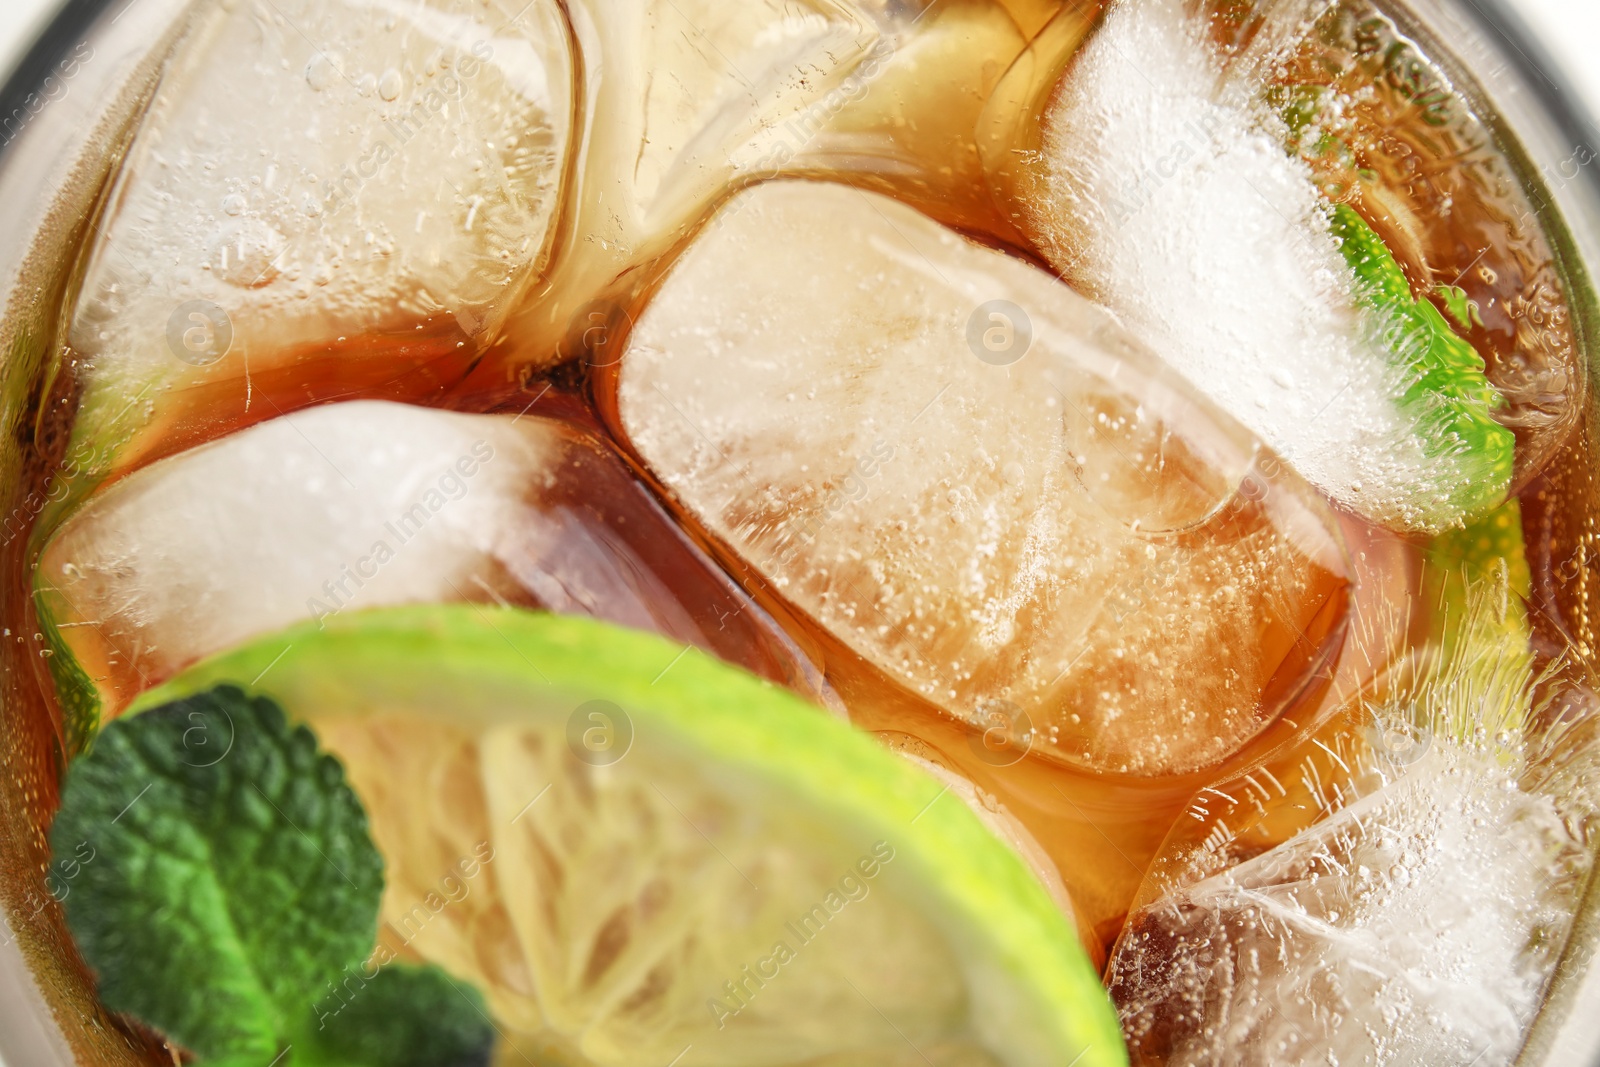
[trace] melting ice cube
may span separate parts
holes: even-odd
[[[1368,308],[1330,222],[1331,210],[1310,167],[1288,150],[1289,130],[1265,98],[1277,65],[1325,6],[1289,1],[1262,5],[1260,33],[1237,54],[1226,53],[1211,38],[1208,20],[1181,0],[1128,0],[1114,5],[1068,69],[1044,110],[1040,151],[1021,169],[1035,173],[1019,190],[1027,225],[1054,267],[1111,308],[1158,353],[1296,467],[1313,484],[1362,516],[1401,529],[1440,530],[1468,520],[1482,498],[1494,504],[1510,471],[1510,434],[1493,423],[1479,398],[1450,407],[1422,381],[1420,335],[1403,331],[1403,319]],[[1429,420],[1440,419],[1464,430],[1441,434]],[[1435,331],[1451,331],[1432,306]],[[1481,365],[1459,372],[1481,381]]]
[[[415,399],[463,376],[543,263],[569,141],[573,70],[563,18],[556,3],[366,0],[247,2],[203,5],[166,69],[110,200],[70,323],[69,355],[82,387],[72,465],[92,476],[125,469],[243,424],[350,392]]]
[[[1346,561],[1329,513],[1243,429],[1194,394],[1096,308],[1035,268],[968,242],[890,199],[834,185],[786,181],[759,186],[732,199],[685,254],[639,321],[620,365],[617,407],[626,438],[693,516],[776,591],[882,673],[957,717],[987,730],[999,708],[1008,729],[1036,751],[1087,768],[1147,775],[1197,770],[1234,753],[1295,699],[1338,644],[1346,600]]]
[[[1114,953],[1106,979],[1120,1010],[1135,1064],[1507,1064],[1515,1057],[1563,946],[1591,864],[1582,833],[1585,788],[1562,777],[1563,712],[1528,708],[1534,680],[1526,630],[1495,619],[1494,596],[1486,596],[1450,633],[1471,635],[1464,644],[1426,647],[1400,663],[1296,749],[1245,775],[1200,791],[1158,855]],[[1553,674],[1537,688],[1561,692]]]
[[[604,445],[572,426],[532,416],[472,416],[371,400],[319,407],[270,421],[147,467],[94,496],[47,544],[37,574],[37,595],[43,616],[96,687],[108,712],[197,659],[257,635],[330,613],[407,602],[473,601],[510,603],[596,617],[665,634],[817,696],[815,675],[783,632],[698,550]]]

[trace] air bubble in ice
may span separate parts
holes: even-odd
[[[215,245],[212,260],[219,277],[239,288],[257,288],[271,284],[280,274],[279,258],[285,250],[287,240],[281,233],[260,219],[248,218],[226,225]]]
[[[338,72],[333,61],[325,53],[317,53],[307,65],[305,75],[307,84],[315,91],[321,91],[328,88],[338,78]]]

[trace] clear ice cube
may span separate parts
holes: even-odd
[[[1106,972],[1135,1064],[1508,1064],[1514,1059],[1562,949],[1589,870],[1577,792],[1552,787],[1546,761],[1560,749],[1560,730],[1529,728],[1548,708],[1529,713],[1532,693],[1560,689],[1535,680],[1525,627],[1516,650],[1497,595],[1482,597],[1464,624],[1476,645],[1428,646],[1396,664],[1325,726],[1294,749],[1245,775],[1201,790],[1158,854]]]
[[[999,718],[1023,747],[1087,769],[1149,775],[1199,770],[1235,753],[1309,686],[1341,638],[1349,570],[1330,513],[1242,428],[1193,393],[1096,308],[1035,268],[969,242],[888,198],[836,185],[783,181],[755,187],[727,203],[656,293],[619,364],[616,404],[622,434],[690,515],[774,590],[883,675],[983,731]]]
[[[35,581],[42,615],[110,711],[204,655],[300,621],[340,612],[407,602],[467,601],[518,605],[597,617],[666,635],[821,698],[817,674],[782,631],[703,555],[603,442],[569,425],[538,417],[464,415],[377,401],[356,401],[285,416],[153,464],[102,491],[63,525],[44,550]]]
[[[563,17],[555,1],[244,0],[202,5],[166,67],[94,239],[68,335],[68,359],[82,386],[72,466],[91,476],[124,470],[242,425],[314,402],[356,393],[399,398],[424,397],[465,374],[544,263],[570,137],[573,66]]]

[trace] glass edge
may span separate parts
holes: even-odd
[[[1593,1047],[1593,1026],[1581,1025],[1583,1014],[1596,1005],[1585,1003],[1594,991],[1595,951],[1600,942],[1600,877],[1600,868],[1591,874],[1568,945],[1541,1008],[1555,1008],[1554,1019],[1541,1010],[1515,1062],[1521,1067],[1545,1067],[1559,1062],[1600,1067],[1600,1047]],[[1600,138],[1595,109],[1600,102],[1585,100],[1568,75],[1566,66],[1555,58],[1510,0],[1458,0],[1459,9],[1476,24],[1522,81],[1566,145],[1594,150]],[[1580,193],[1592,201],[1600,200],[1600,168],[1585,165],[1579,168]],[[1600,263],[1585,263],[1581,240],[1568,253],[1593,285]],[[1591,382],[1600,379],[1599,353],[1590,352]],[[1583,226],[1583,219],[1566,218],[1567,227]],[[1559,215],[1564,205],[1551,204]]]
[[[1566,68],[1543,44],[1541,38],[1508,0],[1458,0],[1461,6],[1498,45],[1504,56],[1539,100],[1556,127],[1572,143],[1592,146],[1600,136],[1600,126],[1596,125],[1594,108],[1600,101],[1586,102],[1565,72]],[[1585,182],[1596,195],[1600,195],[1600,168],[1584,167]]]
[[[56,65],[81,41],[100,16],[112,6],[113,0],[64,0],[31,43],[25,46],[16,64],[8,71],[0,88],[0,123],[6,117],[28,113],[27,99],[37,94]],[[0,158],[4,158],[18,137],[0,139]],[[3,127],[0,127],[0,137],[4,137]]]

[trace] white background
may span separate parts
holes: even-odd
[[[1593,0],[1515,0],[1529,24],[1544,38],[1546,46],[1578,89],[1588,98],[1592,114],[1600,115],[1600,61],[1596,61],[1595,52],[1600,43],[1600,5]],[[0,78],[7,76],[18,57],[60,4],[60,0],[0,0]],[[15,997],[21,990],[8,989],[0,981],[0,996]]]

